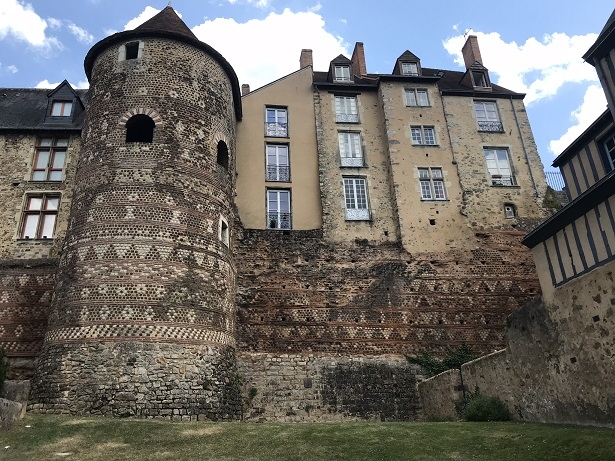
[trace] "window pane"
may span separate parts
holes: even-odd
[[[430,199],[432,198],[431,191],[430,182],[428,181],[420,181],[421,191],[421,197],[424,199]]]
[[[416,95],[414,90],[406,90],[407,101],[407,105],[412,106],[416,106],[417,104]]]
[[[290,210],[290,195],[288,191],[280,191],[279,194],[279,211],[283,213],[288,213]]]
[[[47,197],[46,200],[45,206],[44,210],[58,210],[59,202],[59,197]]]
[[[44,171],[34,171],[32,176],[32,180],[35,181],[44,181],[46,178],[46,172]]]
[[[47,214],[42,216],[42,224],[40,233],[40,237],[52,238],[55,224],[56,216],[55,214]]]
[[[63,106],[63,111],[62,115],[65,116],[70,116],[72,109],[72,102],[65,102]]]
[[[25,209],[30,210],[41,210],[43,199],[42,197],[30,197],[28,200],[27,208]]]
[[[421,106],[428,106],[429,104],[426,90],[417,90],[417,95],[418,105]]]
[[[54,155],[52,164],[52,168],[57,169],[62,169],[64,165],[65,159],[65,152],[63,151],[56,151]]]
[[[433,178],[442,178],[442,173],[441,169],[437,168],[432,168],[431,170],[431,174]]]
[[[39,140],[39,145],[44,147],[51,146],[52,143],[52,139],[50,138],[43,138]]]
[[[38,222],[39,216],[38,214],[34,215],[26,215],[24,221],[22,236],[24,238],[28,237],[31,238],[36,238],[36,231],[38,226]]]
[[[436,144],[435,139],[435,132],[433,128],[429,128],[427,127],[423,129],[424,131],[425,144],[429,144],[431,145]]]
[[[420,168],[418,169],[419,173],[419,178],[429,178],[429,170],[426,168]]]
[[[435,199],[445,199],[444,183],[441,181],[437,180],[433,182]]]
[[[43,169],[47,168],[48,165],[50,152],[48,151],[38,151],[35,163],[35,168],[38,169]]]
[[[51,171],[49,174],[49,180],[52,181],[61,181],[62,179],[62,171],[60,170],[54,170],[56,171]]]
[[[417,127],[413,127],[411,128],[411,132],[412,142],[415,144],[422,144],[422,137],[421,128]]]
[[[55,145],[59,147],[64,147],[68,146],[68,138],[59,138],[61,139],[57,139]]]
[[[51,115],[54,116],[60,116],[62,112],[62,103],[55,102],[52,104],[52,108]]]

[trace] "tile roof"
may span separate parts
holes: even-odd
[[[133,30],[138,31],[153,31],[160,32],[164,31],[195,40],[199,40],[178,15],[171,6],[168,6],[144,23]]]

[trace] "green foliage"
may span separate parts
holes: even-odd
[[[476,392],[469,400],[463,412],[463,416],[465,420],[470,421],[486,422],[489,421],[509,421],[511,418],[510,411],[504,402],[498,397],[486,396]]]
[[[5,354],[3,349],[1,347],[0,349],[0,395],[2,395],[4,388],[4,382],[5,382],[8,370],[8,364],[5,358]]]
[[[553,210],[557,210],[562,208],[562,204],[555,191],[549,186],[547,186],[543,202],[543,207]]]
[[[476,358],[471,349],[467,344],[464,344],[455,349],[447,348],[444,356],[442,359],[438,359],[427,353],[423,352],[415,357],[408,356],[406,357],[409,362],[413,364],[417,364],[423,367],[429,377],[431,377],[451,369],[460,369],[461,365]]]

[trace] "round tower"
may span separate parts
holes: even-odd
[[[170,6],[136,29],[115,34],[95,44],[85,58],[85,70],[90,82],[89,99],[67,236],[61,260],[46,338],[33,384],[33,410],[181,418],[235,419],[240,416],[241,402],[235,364],[235,295],[236,271],[231,252],[235,211],[233,202],[235,182],[235,126],[241,115],[240,89],[233,69],[219,53],[196,38]]]

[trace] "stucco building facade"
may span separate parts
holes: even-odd
[[[91,89],[75,91],[65,82],[52,92],[27,89],[3,89],[0,104],[16,116],[1,119],[3,220],[0,229],[2,312],[0,343],[10,358],[12,377],[32,378],[31,408],[36,410],[191,419],[275,418],[288,420],[346,418],[413,419],[420,409],[413,384],[417,370],[407,365],[403,354],[436,353],[467,342],[479,352],[491,352],[503,345],[506,316],[540,292],[530,252],[519,243],[528,230],[546,216],[542,204],[546,182],[521,95],[491,83],[474,36],[464,46],[466,72],[427,68],[410,50],[400,54],[390,74],[369,74],[362,43],[357,43],[351,57],[333,57],[329,69],[313,70],[311,50],[301,50],[298,70],[256,90],[240,85],[231,65],[216,51],[196,38],[169,6],[137,29],[110,36],[94,46],[84,61]]]

